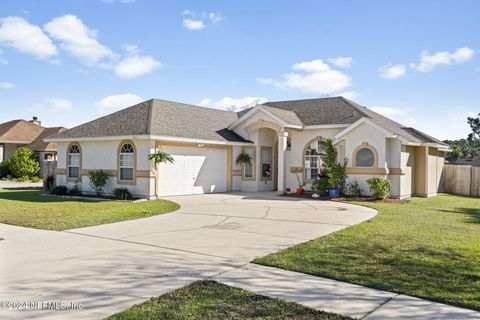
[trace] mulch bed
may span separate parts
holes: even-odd
[[[312,195],[314,193],[304,193],[303,195],[299,196],[294,193],[289,193],[282,195],[285,197],[300,198],[314,200],[326,201],[347,202],[353,202],[351,201],[360,202],[364,202],[387,203],[394,203],[396,204],[407,203],[410,201],[406,199],[397,199],[389,198],[382,200],[376,200],[372,198],[368,197],[356,198],[347,197],[343,197],[331,199],[330,197],[326,196],[321,196],[318,198],[313,198]]]

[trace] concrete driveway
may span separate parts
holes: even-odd
[[[183,286],[193,281],[212,277],[245,265],[254,258],[330,233],[371,218],[377,213],[371,209],[339,203],[278,197],[271,193],[254,193],[250,194],[217,194],[174,197],[168,198],[181,204],[181,209],[173,213],[147,218],[61,232],[28,229],[0,224],[0,250],[0,301],[61,301],[82,304],[85,309],[62,311],[55,310],[23,311],[0,310],[0,317],[17,318],[100,319],[153,297]]]

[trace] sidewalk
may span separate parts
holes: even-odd
[[[212,279],[224,284],[245,289],[262,295],[296,302],[316,309],[361,319],[480,319],[480,312],[465,309],[394,293],[387,292],[342,282],[285,270],[253,264],[248,264],[242,267],[217,275]]]

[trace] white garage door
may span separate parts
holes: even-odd
[[[227,157],[226,150],[222,149],[195,148],[179,147],[163,147],[162,151],[166,152],[172,155],[175,160],[173,164],[165,164],[163,163],[159,165],[158,184],[160,196],[173,195],[196,194],[219,192],[226,192]]]

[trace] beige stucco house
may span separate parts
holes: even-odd
[[[58,143],[57,185],[80,185],[85,192],[93,191],[89,185],[88,176],[89,171],[103,169],[110,177],[107,188],[108,193],[117,187],[127,187],[135,195],[147,198],[171,195],[241,191],[251,192],[272,190],[281,193],[295,190],[298,184],[297,178],[309,188],[320,171],[319,141],[332,138],[341,160],[346,156],[349,160],[347,171],[349,180],[356,179],[367,194],[366,179],[373,176],[384,177],[392,182],[392,197],[401,198],[416,196],[429,197],[437,194],[447,145],[436,139],[413,128],[406,127],[342,97],[328,98],[290,101],[270,102],[239,112],[225,111],[161,100],[152,99],[47,138],[46,142]],[[170,153],[176,161],[172,164],[161,164],[157,167],[147,159],[148,155],[159,150]],[[243,152],[253,156],[253,166],[239,166],[235,164],[236,157]]]
[[[21,147],[27,147],[34,151],[39,162],[41,170],[39,174],[42,175],[43,166],[45,162],[56,161],[57,153],[57,147],[56,143],[49,142],[45,142],[44,139],[45,138],[66,130],[66,128],[60,127],[55,127],[47,128],[42,126],[40,121],[35,116],[33,119],[28,121],[22,119],[9,121],[4,123],[0,123],[0,163],[10,158],[17,149]]]

